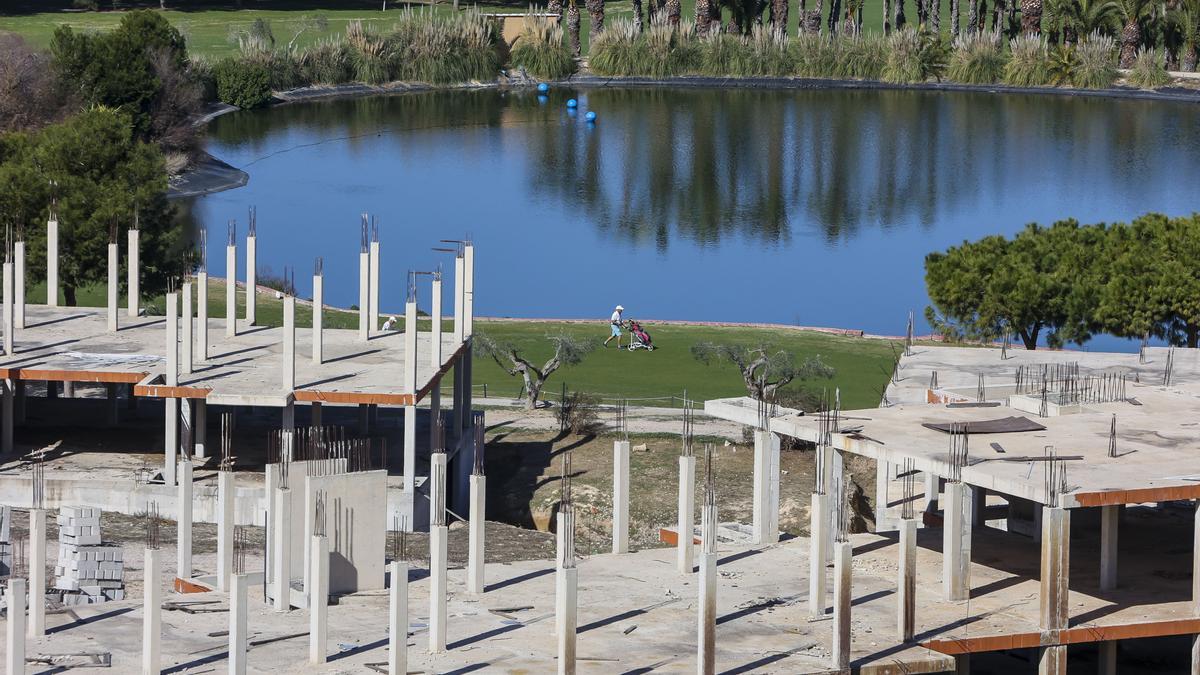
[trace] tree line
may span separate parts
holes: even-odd
[[[925,262],[927,291],[932,303],[924,314],[933,328],[949,339],[994,341],[1005,335],[1016,335],[1030,351],[1042,343],[1055,348],[1070,343],[1081,345],[1098,333],[1136,339],[1158,338],[1176,346],[1200,347],[1200,267],[1200,214],[1173,218],[1151,212],[1128,223],[1082,225],[1074,220],[1059,221],[1047,227],[1032,223],[1011,238],[991,236],[927,255]]]

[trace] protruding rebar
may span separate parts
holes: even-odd
[[[694,456],[694,405],[692,401],[687,398],[686,390],[685,389],[683,400],[683,423],[681,455],[685,457],[690,457]]]
[[[248,237],[256,237],[256,206],[250,205],[248,211]]]
[[[956,422],[951,424],[949,437],[950,449],[950,470],[949,481],[957,483],[962,481],[962,469],[967,464],[969,449],[969,435],[966,423]]]
[[[618,400],[615,406],[615,420],[616,432],[624,440],[628,441],[627,405],[627,401],[623,398]]]
[[[246,562],[249,551],[252,545],[250,539],[248,528],[244,526],[234,526],[234,533],[233,562],[233,572],[238,575],[246,573]]]
[[[227,246],[236,246],[236,220],[230,219],[227,225]]]
[[[904,459],[902,464],[900,477],[902,486],[902,494],[901,515],[902,519],[909,520],[915,518],[915,498],[916,476],[915,464],[913,459],[910,457]]]
[[[1112,414],[1111,423],[1109,434],[1108,455],[1110,457],[1117,457],[1117,418],[1116,413]]]
[[[144,540],[145,548],[155,550],[160,549],[160,515],[157,501],[152,501],[147,504],[146,509],[143,514]]]
[[[32,489],[31,502],[31,507],[35,509],[45,509],[45,475],[44,471],[45,449],[40,449],[31,454],[31,485]]]
[[[718,541],[717,532],[718,520],[716,487],[713,462],[715,450],[713,444],[706,443],[704,449],[704,490],[701,517],[701,537],[702,549],[704,553],[716,553]]]
[[[229,412],[221,414],[220,423],[220,447],[221,457],[219,461],[218,470],[225,472],[232,471],[234,463],[232,452],[232,440],[233,414]]]
[[[369,215],[364,212],[361,216],[360,249],[360,253],[367,253],[369,248]],[[366,312],[366,307],[361,310]]]
[[[568,569],[575,567],[576,560],[575,549],[575,515],[572,491],[572,450],[566,450],[562,456],[562,469],[559,512],[562,516],[559,525],[562,529],[561,538],[563,549],[560,553],[560,563],[563,568]]]

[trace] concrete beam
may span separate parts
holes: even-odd
[[[1100,558],[1100,590],[1109,591],[1116,589],[1117,585],[1118,565],[1118,535],[1120,515],[1122,507],[1113,505],[1101,507],[1101,535]]]
[[[46,254],[47,290],[47,305],[51,307],[58,307],[59,269],[58,221],[52,217],[47,223],[47,250]],[[131,233],[137,231],[131,229]]]
[[[700,554],[698,614],[697,672],[703,675],[716,675],[716,622],[717,578],[718,555],[714,552]]]
[[[161,599],[162,591],[160,550],[147,548],[144,553],[143,623],[142,640],[142,670],[144,675],[155,675],[161,671]]]
[[[232,337],[236,335],[236,272],[237,266],[236,245],[230,244],[226,248],[226,307],[225,332],[227,337]]]
[[[192,562],[193,481],[193,464],[184,453],[184,460],[179,462],[178,472],[177,535],[177,577],[186,580],[191,578],[193,569]]]
[[[218,497],[217,578],[218,591],[230,592],[230,580],[233,575],[235,512],[236,479],[233,471],[219,471],[217,476],[218,492]]]
[[[26,326],[26,258],[24,241],[15,241],[14,246],[15,299],[15,319],[17,329],[23,330]]]
[[[429,652],[440,653],[446,651],[447,587],[447,567],[448,527],[444,525],[430,527],[430,607],[429,630]]]
[[[852,589],[852,544],[847,541],[835,543],[833,552],[834,562],[834,612],[832,650],[832,666],[843,672],[848,672],[851,653],[851,611]]]
[[[913,640],[915,629],[916,599],[916,585],[917,521],[913,519],[902,519],[899,524],[899,552],[900,558],[898,568],[897,617],[898,639],[902,642],[909,642]]]
[[[327,537],[314,535],[310,542],[311,557],[310,564],[313,586],[308,592],[310,606],[309,637],[309,663],[314,664],[323,664],[327,661],[328,623],[329,554]]]
[[[469,478],[470,491],[469,528],[469,544],[467,574],[468,592],[475,595],[483,594],[485,586],[485,550],[486,496],[486,476],[472,474]]]
[[[561,675],[574,675],[576,670],[577,615],[578,569],[574,567],[560,567],[556,571],[556,617],[557,639],[557,672]]]
[[[256,236],[251,234],[246,237],[246,292],[245,315],[246,320],[249,325],[256,325],[256,287],[257,283],[256,270]]]
[[[248,630],[248,595],[249,579],[246,574],[237,574],[232,576],[229,604],[229,671],[230,675],[245,675],[247,668]]]
[[[118,331],[119,285],[118,281],[119,271],[119,254],[117,242],[110,242],[108,246],[107,273],[107,331],[112,332]]]
[[[313,279],[312,331],[312,362],[317,365],[323,364],[323,274],[314,274]]]
[[[23,674],[25,669],[26,634],[25,627],[26,580],[10,576],[8,582],[7,597],[7,627],[5,660],[7,674]]]
[[[811,617],[821,617],[825,615],[826,601],[826,578],[825,563],[828,553],[827,545],[828,539],[826,535],[831,526],[830,518],[829,495],[813,493],[810,511],[810,533],[809,608]]]
[[[779,445],[778,438],[772,431],[755,431],[754,438],[753,502],[753,523],[755,542],[761,545],[777,543],[779,539],[778,528],[779,498]]]
[[[614,442],[613,458],[613,484],[612,553],[617,554],[629,553],[629,514],[630,492],[630,442],[626,440],[619,440]]]
[[[408,596],[408,563],[404,561],[394,561],[389,564],[390,587],[389,592],[389,637],[388,670],[389,675],[406,675],[407,671]]]
[[[694,560],[694,535],[695,489],[695,456],[688,456],[680,455],[679,460],[679,487],[677,515],[677,569],[682,574],[689,575],[693,574]]]
[[[34,508],[29,510],[29,534],[28,567],[29,589],[29,611],[27,636],[31,638],[39,638],[45,634],[46,549],[46,532],[47,512],[43,509]]]
[[[128,232],[127,244],[128,248],[127,253],[128,257],[127,268],[127,317],[137,317],[140,312],[140,260],[139,229],[131,228]]]

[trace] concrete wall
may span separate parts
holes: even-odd
[[[384,588],[384,568],[387,530],[390,526],[383,505],[386,498],[387,475],[384,470],[325,476],[310,476],[304,479],[304,488],[309,504],[315,504],[317,490],[325,494],[324,533],[329,543],[330,560],[329,569],[329,593],[336,594]],[[303,533],[305,517],[293,517],[293,525],[301,528],[300,534],[311,536],[313,532]]]

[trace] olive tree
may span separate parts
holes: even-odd
[[[691,351],[694,358],[706,365],[729,363],[738,368],[750,396],[757,400],[773,401],[781,388],[794,381],[821,378],[832,378],[835,372],[833,368],[824,363],[819,355],[810,356],[797,363],[792,353],[763,343],[751,346],[739,344],[703,342],[692,346]]]
[[[519,376],[523,378],[526,403],[526,409],[531,410],[535,409],[546,381],[560,367],[579,364],[584,357],[596,348],[596,342],[592,340],[582,340],[563,334],[546,336],[554,348],[553,355],[539,368],[521,355],[519,347],[511,342],[499,341],[485,334],[477,333],[473,336],[473,349],[476,354],[493,359],[499,367],[511,376]]]

